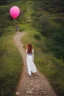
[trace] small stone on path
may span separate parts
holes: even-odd
[[[21,93],[17,92],[16,91],[16,95],[19,95]]]
[[[26,94],[32,94],[33,92],[28,90],[27,92],[26,90]]]

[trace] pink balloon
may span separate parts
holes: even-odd
[[[13,18],[14,19],[15,19],[19,16],[20,12],[20,11],[19,7],[15,6],[14,5],[11,9],[10,7],[10,14]]]

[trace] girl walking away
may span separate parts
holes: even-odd
[[[28,75],[31,76],[32,76],[32,73],[36,73],[37,71],[36,67],[34,63],[34,50],[32,46],[33,45],[29,43],[27,46],[26,52],[27,54],[26,58],[27,64]]]

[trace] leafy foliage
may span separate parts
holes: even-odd
[[[18,0],[0,0],[0,5],[7,4],[13,2],[20,1]]]
[[[35,2],[35,8],[37,8],[37,6],[42,9],[44,9],[50,12],[54,13],[58,12],[56,13],[60,12],[64,12],[64,1],[62,0],[35,0],[36,4]]]
[[[63,10],[63,6],[64,8],[63,3],[64,5],[63,0],[59,1],[57,0],[51,1],[53,0],[44,0],[46,1],[42,0],[37,0],[37,2],[35,2],[34,7],[34,13],[32,15],[32,21],[33,19],[32,25],[36,27],[40,32],[40,33],[48,38],[47,47],[48,45],[49,51],[50,49],[53,53],[54,51],[54,53],[57,58],[61,58],[64,59],[64,53],[63,48],[64,50],[64,43],[63,45],[64,39],[64,26],[63,28],[64,24],[63,21],[64,23],[64,18],[63,11],[61,11],[59,10]],[[60,11],[61,12],[63,13],[61,15]],[[50,10],[51,8],[51,12]]]

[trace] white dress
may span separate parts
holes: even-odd
[[[34,50],[32,50],[32,54],[27,53],[27,49],[26,48],[27,58],[26,56],[27,65],[28,73],[30,76],[32,72],[33,73],[37,72],[36,67],[34,63]]]

